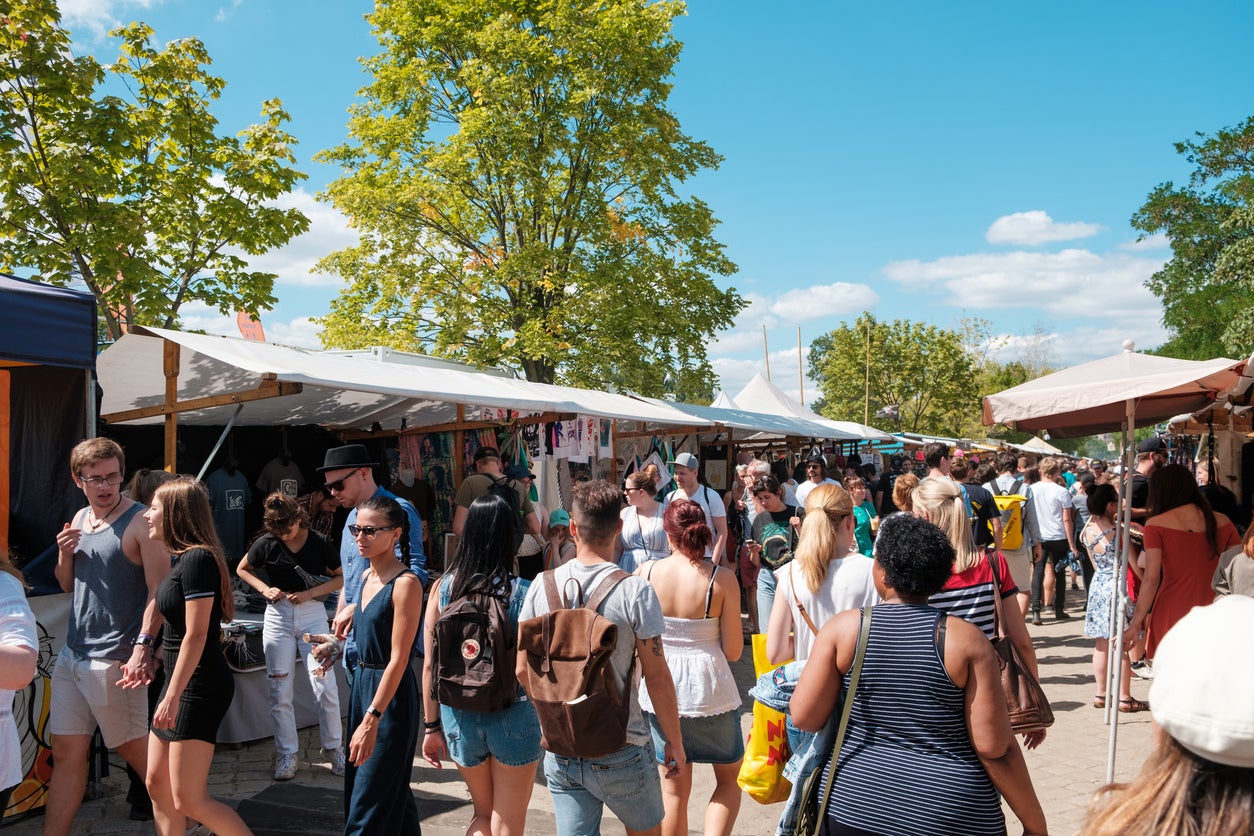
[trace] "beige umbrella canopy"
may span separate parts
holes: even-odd
[[[1053,437],[1076,437],[1117,430],[1131,411],[1140,426],[1161,421],[1184,412],[1194,412],[1211,404],[1218,394],[1234,385],[1244,363],[1226,358],[1197,362],[1124,351],[1119,354],[1066,369],[983,398],[983,422],[987,425],[1002,423],[1025,432],[1048,430]]]

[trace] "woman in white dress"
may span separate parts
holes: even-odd
[[[671,554],[663,524],[663,505],[656,500],[658,470],[650,465],[626,477],[624,492],[628,504],[620,513],[622,528],[615,546],[615,554],[623,571],[633,572],[646,562],[666,557]]]

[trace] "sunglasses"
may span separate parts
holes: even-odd
[[[355,472],[349,474],[342,478],[325,484],[326,490],[333,492],[338,492],[343,490],[346,480],[356,473]]]
[[[353,537],[359,537],[363,536],[369,539],[374,538],[379,532],[395,530],[399,527],[397,525],[380,527],[366,526],[349,525],[348,530]]]

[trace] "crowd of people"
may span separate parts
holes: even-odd
[[[496,448],[481,447],[455,501],[456,552],[434,584],[427,570],[422,521],[414,505],[376,484],[370,452],[358,443],[330,449],[320,469],[326,494],[349,512],[338,553],[314,519],[328,510],[277,489],[264,498],[264,530],[232,568],[214,525],[209,491],[192,478],[145,473],[124,491],[125,455],[114,441],[93,438],[75,447],[69,466],[88,503],[58,535],[57,580],[73,596],[69,632],[53,673],[50,719],[54,761],[44,833],[69,834],[86,785],[88,745],[96,727],[141,778],[159,833],[249,834],[245,820],[207,791],[215,743],[235,687],[217,627],[233,615],[232,574],[264,598],[263,634],[277,780],[290,780],[301,767],[292,697],[296,658],[303,659],[318,708],[320,739],[330,772],[344,777],[345,834],[419,834],[422,814],[410,786],[416,752],[435,768],[452,761],[472,798],[467,834],[523,834],[537,771],[542,769],[561,834],[598,834],[606,807],[633,833],[687,834],[695,764],[709,764],[715,781],[701,827],[706,834],[731,834],[741,805],[742,695],[731,672],[752,633],[763,632],[775,683],[787,691],[787,745],[814,765],[831,798],[818,813],[828,833],[1004,833],[1003,798],[1029,834],[1048,830],[1022,751],[1045,744],[1045,728],[1013,731],[1000,682],[994,613],[1030,676],[1038,672],[1029,626],[1068,619],[1064,605],[1071,583],[1087,598],[1083,634],[1093,639],[1094,706],[1151,712],[1165,732],[1140,781],[1103,791],[1085,832],[1246,832],[1254,818],[1254,679],[1216,634],[1238,635],[1254,626],[1254,535],[1212,507],[1194,471],[1168,460],[1161,438],[1142,442],[1128,488],[1133,527],[1124,527],[1116,478],[1101,462],[1029,461],[1004,452],[979,467],[938,441],[924,446],[917,474],[899,457],[879,476],[856,463],[835,473],[817,450],[804,459],[804,479],[790,479],[764,460],[746,457],[725,496],[705,484],[696,455],[675,455],[669,492],[656,466],[633,472],[619,485],[590,480],[575,485],[568,509],[543,510],[528,494],[528,472],[508,473]],[[15,782],[10,693],[30,680],[38,646],[19,574],[0,560],[0,719],[6,787]],[[1136,668],[1154,680],[1148,704],[1131,696]],[[779,822],[781,835],[796,827],[799,786]],[[345,711],[332,665],[341,658],[349,690]],[[1125,542],[1133,547],[1126,579],[1116,569]],[[1118,614],[1125,613],[1123,647],[1115,643]],[[1107,668],[1114,665],[1117,691],[1107,694]]]

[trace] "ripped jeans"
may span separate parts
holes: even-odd
[[[304,633],[328,633],[328,618],[323,602],[313,600],[297,605],[281,599],[267,604],[263,625],[263,637],[275,746],[278,754],[296,754],[299,748],[293,700],[294,686],[293,677],[298,652],[304,660],[305,673],[309,676],[314,698],[319,708],[320,735],[323,748],[333,750],[342,746],[342,727],[338,685],[333,669],[324,678],[315,674],[319,664],[312,658],[312,647],[301,638]]]

